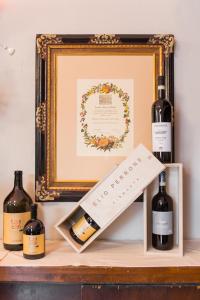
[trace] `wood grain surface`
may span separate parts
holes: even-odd
[[[0,282],[11,282],[15,281],[22,282],[34,282],[69,283],[86,284],[90,283],[108,284],[112,283],[113,284],[181,284],[185,283],[194,284],[200,284],[200,267],[151,267],[145,268],[141,267],[133,268],[109,267],[89,267],[80,266],[76,267],[0,267]]]

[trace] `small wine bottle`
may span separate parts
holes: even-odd
[[[171,197],[167,194],[166,189],[166,173],[163,171],[159,176],[159,192],[153,197],[152,202],[152,246],[157,249],[160,250],[169,250],[173,248],[173,201]]]
[[[168,100],[166,100],[165,93],[165,76],[158,76],[158,100],[153,103],[152,108],[152,150],[155,157],[164,163],[172,163],[172,133],[173,119],[172,121],[173,111],[172,106]]]
[[[8,250],[12,250],[16,251],[18,250],[22,250],[23,246],[23,241],[22,243],[23,235],[23,229],[25,224],[30,218],[31,212],[30,214],[30,209],[32,202],[30,197],[23,188],[22,175],[22,171],[15,171],[14,187],[10,194],[6,198],[3,205],[3,240],[4,248]]]
[[[74,240],[78,243],[82,245],[100,228],[92,218],[86,213],[84,213],[78,220],[78,221],[74,223],[70,229],[70,233]]]
[[[25,225],[23,232],[23,256],[28,259],[38,259],[44,257],[45,253],[45,228],[43,224],[40,220],[37,219],[37,204],[32,204],[31,207],[31,218]]]

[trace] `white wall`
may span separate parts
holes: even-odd
[[[186,238],[200,238],[200,198],[199,194],[200,180],[200,140],[199,136],[200,124],[199,72],[200,68],[200,39],[198,30],[200,26],[200,0],[125,0],[121,1],[117,0],[56,0],[0,0],[0,42],[5,43],[16,49],[15,55],[11,57],[0,48],[0,135],[1,139],[0,148],[0,200],[1,206],[6,195],[12,187],[13,170],[23,168],[25,177],[24,186],[30,194],[34,197],[34,149],[35,145],[34,134],[35,45],[35,33],[83,33],[173,33],[177,41],[175,60],[176,142],[177,161],[184,163],[185,172],[184,177],[184,233]],[[105,233],[104,237],[131,239],[142,239],[142,213],[141,204],[135,204],[120,217]],[[52,225],[74,204],[69,203],[62,204],[48,203],[40,206],[40,215],[46,226],[48,239],[58,237]],[[0,217],[2,222],[2,207]]]

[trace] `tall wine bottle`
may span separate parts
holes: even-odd
[[[13,190],[9,194],[4,201],[3,206],[3,240],[4,248],[8,250],[12,250],[16,251],[18,250],[22,250],[23,246],[23,229],[25,224],[30,218],[31,213],[30,212],[32,201],[30,197],[23,188],[22,175],[22,171],[15,171],[14,186]]]
[[[45,228],[43,224],[37,217],[37,204],[32,204],[31,207],[31,219],[25,224],[23,232],[23,256],[28,259],[38,259],[44,257],[45,253]]]
[[[159,176],[159,192],[153,197],[152,202],[152,246],[157,249],[160,250],[169,250],[173,248],[173,201],[171,197],[167,194],[166,189],[166,173],[163,171]]]
[[[172,121],[173,114],[173,110],[172,106],[165,96],[165,76],[158,76],[158,100],[153,103],[152,108],[152,149],[153,153],[157,159],[164,163],[172,163],[172,133],[173,119]]]

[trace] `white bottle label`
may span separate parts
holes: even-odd
[[[152,148],[153,152],[171,152],[171,122],[155,122],[157,123],[152,123]]]
[[[152,211],[152,233],[159,235],[169,235],[173,234],[173,212],[171,211],[168,212]]]

